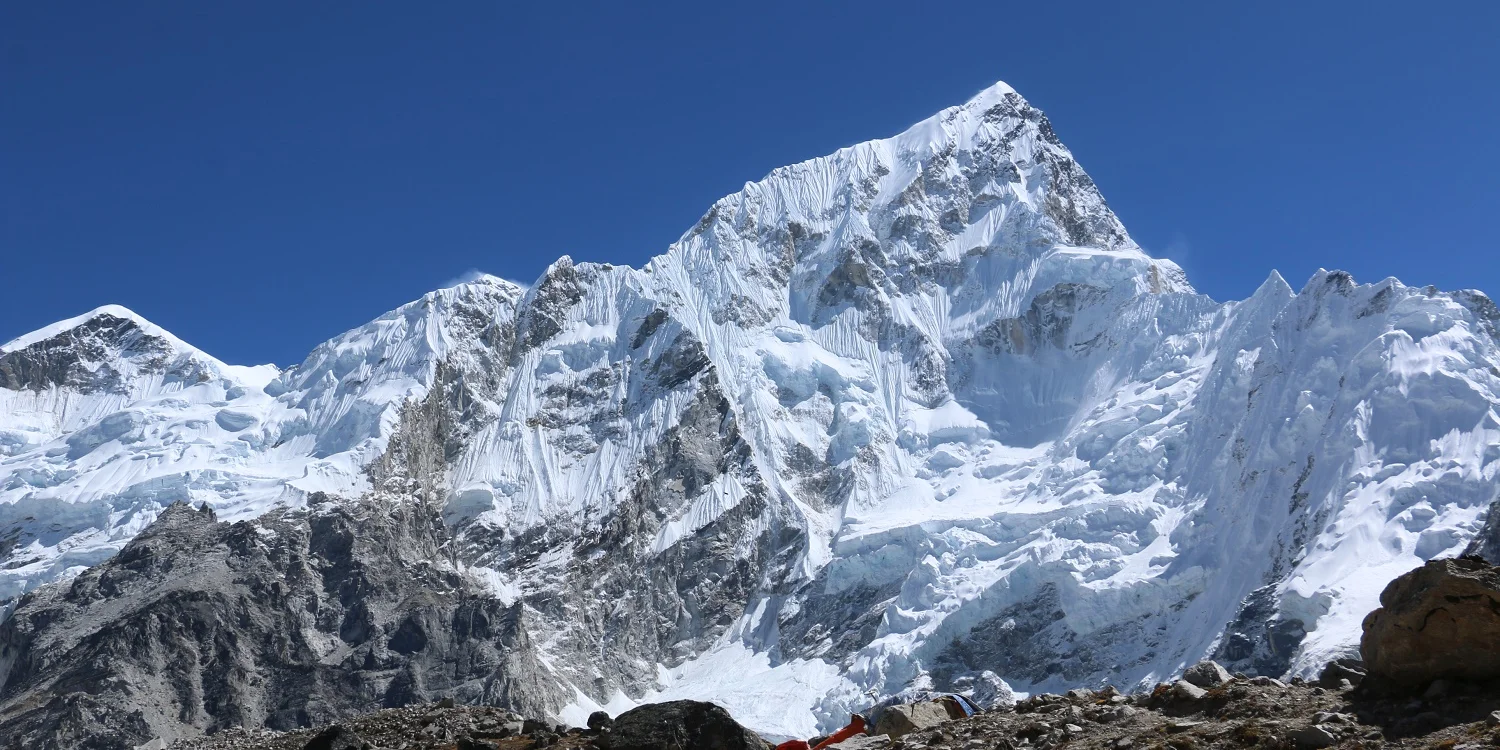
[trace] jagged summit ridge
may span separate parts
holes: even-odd
[[[224,364],[121,305],[105,305],[18,337],[0,347],[0,383],[11,390],[43,390],[52,386],[70,385],[79,389],[129,391],[135,375],[152,375],[173,368],[179,377],[223,377],[258,387],[277,374],[275,366],[239,367]]]
[[[108,317],[130,322],[140,328],[158,336],[169,335],[129,309],[119,305],[110,304],[101,306],[81,315],[58,322],[18,337],[0,346],[0,352],[12,352],[76,328],[97,318]]]
[[[517,602],[545,673],[530,675],[565,719],[654,698],[714,698],[767,734],[806,737],[877,695],[938,688],[985,696],[1106,682],[1124,687],[1162,678],[1210,654],[1250,673],[1305,672],[1351,649],[1383,583],[1435,556],[1456,555],[1479,530],[1500,470],[1500,370],[1493,304],[1481,294],[1356,283],[1344,272],[1319,272],[1298,292],[1273,272],[1250,299],[1222,304],[1195,292],[1177,267],[1138,248],[1042,114],[1002,83],[895,136],[780,169],[719,201],[681,239],[640,269],[559,259],[529,288],[487,277],[436,292],[326,343],[264,387],[235,391],[215,381],[97,408],[98,419],[54,435],[0,422],[0,528],[14,528],[0,598],[106,559],[171,500],[209,501],[224,520],[247,519],[320,491],[346,498],[386,492],[437,504],[451,536],[442,549],[507,606]],[[782,695],[773,713],[758,694]]]

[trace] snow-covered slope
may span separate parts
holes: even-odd
[[[1221,304],[1194,292],[1179,268],[1140,250],[1040,113],[1002,83],[897,135],[779,170],[718,202],[683,238],[641,269],[558,260],[529,290],[492,279],[439,291],[321,346],[302,365],[280,374],[225,367],[128,314],[137,338],[95,345],[97,312],[7,344],[0,365],[0,529],[12,530],[0,598],[102,559],[172,499],[209,500],[223,517],[249,516],[317,489],[344,495],[410,486],[442,503],[462,560],[502,599],[526,601],[532,641],[575,713],[669,696],[714,697],[767,733],[804,736],[878,695],[934,687],[984,696],[1101,681],[1127,686],[1162,678],[1208,653],[1253,673],[1305,672],[1352,648],[1383,584],[1427,558],[1460,553],[1500,488],[1500,313],[1483,294],[1408,288],[1393,280],[1361,286],[1341,272],[1320,272],[1297,293],[1274,273],[1249,300]],[[53,350],[79,358],[78,377],[55,375]]]
[[[318,347],[302,365],[279,373],[274,366],[242,367],[224,365],[121,306],[107,306],[16,339],[0,347],[0,559],[0,603],[42,583],[73,574],[112,555],[173,501],[208,502],[230,519],[254,517],[279,504],[297,506],[313,490],[355,495],[367,486],[366,465],[381,454],[405,400],[422,396],[457,340],[468,353],[482,347],[485,329],[508,326],[520,290],[508,282],[486,277],[473,283],[435,292]]]

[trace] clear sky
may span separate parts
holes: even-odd
[[[294,363],[319,342],[475,269],[530,282],[557,256],[638,265],[673,242],[717,199],[778,166],[893,133],[1002,79],[1044,110],[1139,243],[1184,265],[1196,287],[1220,300],[1247,296],[1274,267],[1299,287],[1318,266],[1347,269],[1363,282],[1394,275],[1411,284],[1500,291],[1500,144],[1500,3],[1056,3],[1040,2],[542,3],[286,2],[0,3],[0,341],[108,302],[126,305],[214,355],[234,363]]]

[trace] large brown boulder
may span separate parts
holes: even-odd
[[[1434,560],[1392,581],[1381,594],[1381,606],[1364,619],[1361,652],[1371,680],[1390,688],[1421,689],[1437,679],[1484,681],[1500,678],[1500,569],[1476,558]]]

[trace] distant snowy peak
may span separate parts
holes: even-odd
[[[396,372],[417,378],[474,336],[484,337],[485,332],[503,328],[514,316],[515,309],[526,290],[518,284],[491,275],[483,275],[474,280],[434,291],[319,345],[302,363],[284,372],[278,382],[269,387],[276,393],[317,387],[318,381],[347,382],[366,379],[377,371]]]
[[[168,339],[180,344],[174,337],[127,308],[111,304],[101,306],[81,315],[60,321],[15,338],[0,347],[0,353],[13,352],[56,337],[81,328],[96,327],[99,321],[111,322],[118,326],[127,325],[145,334]]]
[[[120,392],[134,375],[161,375],[187,383],[222,377],[237,386],[258,390],[266,387],[274,394],[309,387],[319,378],[345,378],[353,369],[387,366],[395,370],[428,369],[484,329],[502,328],[525,293],[525,286],[484,273],[471,280],[432,292],[318,346],[301,365],[283,371],[274,365],[244,366],[225,364],[122,305],[109,304],[24,334],[0,346],[0,388],[12,390],[39,390],[54,386],[74,388],[86,392],[108,390]]]
[[[520,285],[486,274],[474,280],[435,291],[320,345],[300,364],[288,370],[264,388],[292,417],[284,420],[279,439],[288,442],[294,437],[312,441],[312,455],[325,458],[344,453],[352,462],[340,464],[340,474],[352,478],[384,451],[406,403],[424,398],[439,381],[460,394],[468,415],[491,414],[499,408],[492,400],[512,343],[517,305],[526,292]]]
[[[52,388],[66,388],[83,393],[106,392],[129,395],[143,377],[154,377],[158,385],[170,381],[185,385],[221,377],[239,386],[259,388],[279,374],[274,366],[242,367],[225,365],[123,306],[107,305],[13,339],[0,348],[0,389],[37,391]]]
[[[430,293],[318,347],[302,364],[282,372],[273,367],[227,366],[123,307],[107,306],[16,339],[0,353],[0,585],[0,617],[7,598],[108,558],[171,502],[210,503],[224,519],[256,517],[273,507],[301,505],[308,493],[324,491],[352,498],[367,489],[370,464],[383,456],[408,404],[422,401],[435,385],[454,401],[459,417],[482,423],[496,412],[495,392],[510,346],[515,306],[524,291],[517,284],[486,276]],[[467,432],[450,426],[455,440]]]

